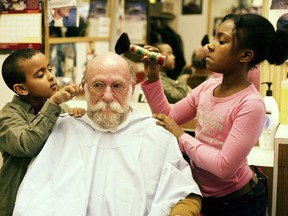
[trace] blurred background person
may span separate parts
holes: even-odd
[[[182,74],[188,74],[189,76],[187,80],[188,85],[191,89],[195,88],[203,82],[209,78],[213,77],[213,72],[210,71],[206,69],[206,55],[208,52],[207,43],[208,45],[209,41],[208,35],[204,35],[204,36],[201,41],[201,47],[196,48],[193,52],[191,59],[191,63],[186,65],[183,69],[181,73]]]
[[[189,79],[188,77],[187,82],[188,86],[192,89],[195,88],[203,82],[209,78],[213,77],[213,72],[210,71],[206,69],[206,62],[205,58],[208,51],[207,47],[206,46],[204,47],[200,47],[194,50],[191,60],[192,64],[183,69],[183,73],[190,74]]]
[[[191,90],[187,84],[187,80],[190,76],[187,74],[183,74],[179,76],[178,76],[177,80],[171,79],[173,78],[168,77],[167,70],[173,70],[175,67],[175,57],[173,53],[172,47],[169,44],[165,43],[158,43],[154,45],[154,46],[158,48],[161,53],[167,56],[165,65],[160,67],[160,78],[163,86],[164,92],[167,98],[169,103],[175,103],[183,98],[187,96],[187,95],[190,91]]]

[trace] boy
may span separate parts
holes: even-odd
[[[15,51],[6,58],[2,67],[2,75],[5,82],[8,87],[18,95],[14,96],[13,100],[5,105],[0,112],[0,148],[3,158],[3,165],[0,171],[0,216],[8,216],[12,215],[16,195],[19,186],[26,172],[31,159],[39,153],[52,130],[56,121],[62,110],[59,105],[71,99],[81,91],[77,84],[66,86],[57,92],[57,83],[55,75],[53,74],[49,63],[44,54],[37,50],[31,49],[23,49]],[[86,112],[82,109],[72,110],[71,115],[80,116]]]

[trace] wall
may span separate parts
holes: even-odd
[[[213,29],[215,18],[223,18],[224,15],[230,13],[231,13],[231,9],[238,4],[238,0],[231,0],[227,1],[219,0],[210,0],[210,10],[209,25],[208,29],[209,37],[212,37],[213,35]]]
[[[6,85],[2,77],[2,73],[1,71],[0,86],[0,108],[2,108],[7,102],[11,101],[12,98],[14,94],[13,93]],[[0,55],[0,66],[2,72],[2,66],[3,62],[8,55]]]
[[[178,11],[178,16],[176,20],[177,24],[175,29],[181,36],[183,42],[184,48],[184,54],[186,61],[186,63],[190,63],[193,50],[201,46],[201,41],[204,35],[207,34],[208,24],[208,9],[209,1],[203,0],[203,4],[202,13],[201,15],[182,15],[181,9],[181,1],[174,1],[178,3],[177,5],[176,3],[177,8],[176,11]]]
[[[2,73],[1,71],[0,86],[0,110],[7,102],[11,101],[12,96],[13,98],[13,93],[6,85],[2,77]],[[3,62],[7,56],[8,55],[0,55],[0,67],[2,70],[2,66]],[[3,160],[1,154],[0,155],[0,168],[1,168]]]

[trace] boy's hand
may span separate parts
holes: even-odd
[[[71,116],[78,117],[82,117],[86,112],[86,110],[82,108],[76,107],[72,108],[71,107],[68,111],[69,115]]]
[[[50,102],[58,105],[62,103],[66,102],[71,99],[75,96],[82,92],[82,90],[78,84],[73,84],[65,86],[63,88],[58,91],[53,95],[49,98],[49,100]]]

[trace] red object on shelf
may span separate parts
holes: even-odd
[[[26,43],[0,43],[0,49],[5,50],[5,49],[10,50],[14,50],[28,48],[32,48],[37,50],[41,50],[42,46],[42,44]]]

